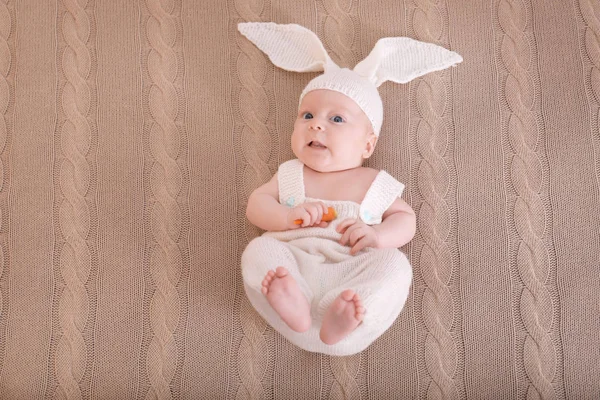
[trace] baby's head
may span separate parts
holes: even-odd
[[[460,55],[436,45],[402,37],[381,38],[369,55],[352,69],[341,68],[332,61],[318,37],[308,29],[294,24],[281,25],[272,23],[240,23],[237,28],[261,50],[266,53],[275,65],[285,70],[299,72],[325,72],[309,83],[302,93],[299,112],[292,137],[293,150],[297,157],[307,165],[312,166],[304,158],[304,154],[312,160],[320,160],[313,169],[321,171],[336,171],[360,166],[363,160],[372,154],[380,131],[383,119],[383,106],[376,87],[387,81],[406,83],[429,72],[442,70],[462,61]],[[343,120],[344,111],[348,116],[347,121]]]
[[[354,100],[338,91],[329,89],[315,89],[303,93],[297,115],[292,136],[292,149],[297,158],[312,169],[321,172],[329,172],[345,170],[361,166],[363,161],[371,156],[377,142],[377,137],[372,121]]]
[[[329,72],[318,76],[308,83],[300,97],[300,104],[292,138],[292,148],[296,157],[306,165],[319,172],[329,172],[349,169],[361,166],[363,161],[371,156],[375,147],[383,119],[383,105],[377,89],[369,80],[346,68],[333,68]]]

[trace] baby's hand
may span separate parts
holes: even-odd
[[[324,228],[328,226],[327,222],[322,221],[323,214],[327,214],[327,208],[323,202],[308,202],[299,205],[290,210],[287,216],[287,224],[290,229],[295,229],[301,227],[316,226]],[[295,223],[295,220],[299,220],[301,219],[303,223],[299,225]]]
[[[350,218],[343,221],[336,227],[336,231],[343,234],[339,242],[341,244],[345,246],[348,242],[351,247],[350,254],[354,255],[364,248],[369,247],[375,248],[378,247],[379,239],[376,231],[373,227],[366,224],[361,220],[354,219]]]

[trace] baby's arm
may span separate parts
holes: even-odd
[[[288,229],[287,222],[287,216],[289,212],[289,208],[280,204],[278,200],[278,179],[276,173],[270,181],[253,191],[248,200],[246,215],[249,221],[256,226],[264,230],[271,231],[282,231]]]
[[[324,228],[329,224],[322,220],[323,215],[327,213],[327,208],[325,204],[321,202],[311,202],[303,203],[293,208],[291,208],[281,205],[278,200],[279,195],[278,180],[276,173],[271,180],[257,189],[249,196],[246,215],[250,222],[263,230],[272,231],[281,231],[305,227],[314,226]],[[297,220],[302,220],[301,224],[294,223]]]
[[[403,246],[413,238],[416,232],[416,217],[414,212],[410,206],[401,198],[397,198],[387,210],[383,214],[381,224],[373,226],[377,234],[379,248],[398,248]]]
[[[372,226],[365,224],[362,220],[352,218],[341,221],[335,229],[343,235],[338,242],[343,245],[348,245],[352,247],[350,252],[351,256],[357,253],[365,247],[380,248],[398,248],[409,242],[414,237],[416,230],[416,219],[415,214],[411,207],[405,202],[401,198],[397,198],[382,216],[382,220],[381,224]]]

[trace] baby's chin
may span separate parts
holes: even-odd
[[[362,163],[352,163],[348,162],[340,163],[328,163],[305,159],[299,158],[300,161],[306,166],[312,170],[322,173],[326,173],[337,172],[356,168],[362,166]]]

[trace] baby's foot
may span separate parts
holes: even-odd
[[[365,311],[359,296],[352,289],[347,289],[340,294],[333,302],[326,312],[324,316],[320,333],[320,338],[325,344],[332,345],[340,341],[356,328],[362,321],[364,317]]]
[[[311,323],[309,303],[301,291],[294,279],[284,267],[277,267],[276,271],[269,271],[262,282],[262,293],[266,296],[269,303],[287,325],[293,330],[297,332],[306,332],[310,327]]]

